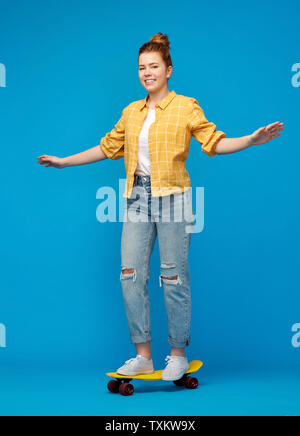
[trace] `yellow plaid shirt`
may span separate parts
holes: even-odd
[[[218,140],[226,136],[224,132],[216,130],[216,125],[205,118],[204,112],[195,98],[180,95],[172,91],[155,106],[156,121],[150,126],[148,135],[149,153],[151,168],[150,172],[151,180],[151,195],[156,197],[169,195],[186,191],[191,185],[190,177],[186,169],[185,162],[189,153],[190,142],[192,135],[201,145],[202,151],[212,157],[215,153],[215,147]],[[113,129],[101,139],[100,146],[106,156],[111,159],[119,159],[123,157],[126,171],[126,187],[123,197],[130,198],[133,189],[134,175],[137,166],[138,154],[138,145],[139,135],[148,112],[147,102],[149,97],[149,93],[144,99],[132,102],[123,109],[121,117]]]

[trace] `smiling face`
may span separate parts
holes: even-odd
[[[144,52],[139,57],[139,78],[142,85],[149,93],[156,92],[163,89],[165,87],[167,87],[167,81],[170,76],[171,78],[172,70],[172,66],[167,67],[161,56],[159,52]]]

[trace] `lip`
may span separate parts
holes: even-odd
[[[146,82],[148,81],[146,80],[151,80],[151,82],[155,82],[155,79],[146,79],[145,82],[147,84],[151,84]]]

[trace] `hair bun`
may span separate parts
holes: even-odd
[[[160,32],[158,33],[157,33],[150,38],[150,42],[163,44],[169,48],[170,47],[170,43],[167,35]]]

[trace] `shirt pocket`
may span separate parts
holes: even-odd
[[[175,155],[184,153],[187,151],[186,148],[187,138],[189,134],[189,130],[188,128],[187,121],[183,118],[179,119],[175,119],[166,124],[166,136],[168,144],[168,148],[170,152],[174,152]]]

